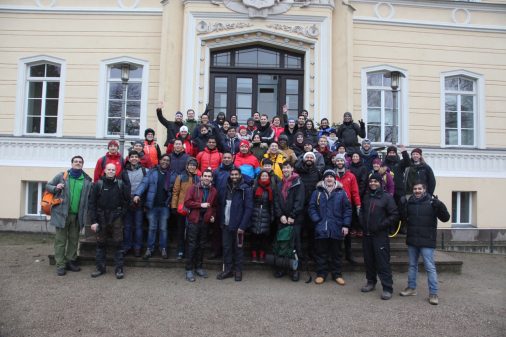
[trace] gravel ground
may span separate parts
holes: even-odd
[[[380,289],[364,295],[359,290],[365,280],[362,273],[344,274],[347,284],[343,288],[329,281],[322,285],[295,283],[286,278],[277,280],[266,270],[245,272],[243,282],[235,282],[230,279],[219,281],[215,279],[215,272],[210,272],[210,279],[198,279],[193,285],[185,281],[182,269],[127,268],[124,280],[115,280],[111,267],[106,275],[97,279],[90,278],[93,267],[86,265],[80,273],[69,273],[64,277],[56,277],[54,266],[49,265],[47,255],[52,253],[52,242],[39,236],[0,235],[0,337],[57,336],[235,336],[411,336],[484,336],[505,337],[506,303],[505,297],[506,257],[453,253],[464,261],[462,274],[440,273],[440,305],[434,306],[427,303],[427,284],[424,274],[419,277],[418,296],[405,298],[397,295],[406,285],[407,273],[394,273],[395,296],[389,301],[380,300]]]

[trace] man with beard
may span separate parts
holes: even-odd
[[[240,169],[243,176],[247,176],[251,179],[255,179],[254,178],[259,169],[260,165],[258,160],[250,151],[250,146],[249,141],[243,140],[240,143],[240,151],[235,158],[234,165]]]
[[[429,194],[433,195],[436,186],[436,182],[435,177],[433,171],[429,165],[425,162],[422,156],[422,151],[420,148],[416,148],[411,151],[411,161],[410,166],[406,169],[404,178],[405,180],[405,189],[406,193],[411,193],[413,189],[415,181],[420,181],[424,183]]]
[[[306,119],[307,119],[303,114],[299,114],[297,120],[297,124],[296,126],[298,131],[303,131],[305,129],[306,123]]]
[[[353,122],[352,115],[350,112],[345,112],[343,116],[343,123],[339,127],[337,131],[337,136],[340,142],[344,144],[346,148],[350,153],[359,149],[358,136],[365,139],[366,135],[365,124],[363,120],[359,120],[360,126],[356,123]]]
[[[188,131],[192,137],[193,138],[195,130],[197,126],[198,122],[195,118],[195,111],[192,109],[188,109],[187,112],[187,118],[184,122],[184,124],[187,128],[188,126]]]
[[[223,252],[223,262],[224,268],[222,272],[217,275],[217,280],[221,280],[234,276],[236,281],[242,281],[242,266],[244,253],[243,248],[244,235],[250,223],[253,206],[252,191],[250,186],[243,181],[240,169],[232,168],[225,189],[218,191],[220,220],[222,232]]]
[[[236,135],[236,130],[234,127],[230,127],[227,131],[226,137],[225,135],[222,140],[222,144],[223,152],[229,152],[233,154],[231,155],[234,155],[239,152],[239,145],[241,141]]]
[[[360,148],[360,153],[365,166],[369,170],[367,171],[372,171],[373,169],[373,161],[379,157],[377,151],[373,149],[372,150],[371,142],[369,139],[365,139],[362,141],[362,145]],[[348,148],[347,149],[349,152]]]
[[[274,141],[275,133],[273,129],[270,126],[267,115],[263,114],[260,118],[260,124],[257,128],[257,132],[258,132],[261,138],[262,143],[268,145],[266,146],[270,145],[270,143]]]
[[[161,124],[166,127],[167,131],[167,136],[166,140],[164,144],[165,147],[176,138],[176,135],[184,124],[183,121],[183,114],[179,111],[176,112],[174,121],[170,121],[166,119],[163,115],[162,111],[163,107],[163,103],[160,103],[156,110],[158,119]]]
[[[299,156],[298,161],[303,161],[303,157],[307,152],[311,152],[314,154],[315,158],[315,165],[318,170],[321,173],[319,174],[323,173],[325,166],[325,161],[321,153],[313,151],[313,146],[311,141],[306,139],[304,139],[304,150],[303,155]]]
[[[199,164],[200,171],[203,171],[207,169],[211,169],[213,171],[218,167],[221,162],[222,158],[222,154],[218,151],[217,146],[217,139],[211,135],[208,140],[206,148],[202,152],[198,153],[196,158]]]

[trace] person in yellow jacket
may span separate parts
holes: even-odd
[[[264,158],[267,158],[271,160],[273,164],[272,165],[272,170],[276,176],[278,176],[281,180],[283,175],[282,172],[281,166],[287,159],[287,155],[286,157],[285,153],[280,150],[278,145],[276,142],[272,142],[270,145],[268,150],[266,154],[264,154]]]

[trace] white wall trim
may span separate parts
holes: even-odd
[[[35,5],[31,6],[9,5],[0,5],[0,12],[8,13],[39,14],[43,13],[46,14],[74,14],[78,15],[85,14],[97,14],[108,15],[112,14],[119,15],[150,15],[161,16],[163,13],[163,7],[158,8],[126,7],[122,7],[118,5],[118,7],[85,7],[81,6],[71,7],[62,7],[54,6],[40,7]]]
[[[407,70],[386,64],[381,65],[361,68],[361,111],[362,117],[367,126],[367,73],[385,71],[399,71],[405,76],[400,78],[400,96],[399,94],[400,102],[400,121],[399,128],[400,132],[399,136],[398,143],[407,146],[409,145],[409,136],[408,132],[409,118],[409,74]],[[389,143],[373,143],[376,145],[389,145]]]
[[[28,67],[33,64],[47,62],[60,65],[60,83],[58,105],[57,130],[54,135],[46,134],[45,137],[61,137],[63,133],[63,124],[65,92],[66,74],[67,61],[63,59],[46,55],[38,55],[36,56],[22,58],[18,60],[18,72],[16,92],[15,128],[14,126],[13,135],[17,136],[26,135],[25,129],[26,123],[25,116],[27,88],[27,75]]]
[[[483,75],[465,70],[460,69],[451,71],[443,72],[440,75],[440,132],[441,136],[440,143],[441,148],[478,148],[482,149],[486,148],[486,129],[485,122],[486,118],[485,87],[485,80]],[[476,105],[475,128],[474,139],[475,137],[475,146],[464,146],[446,145],[445,142],[445,78],[453,76],[466,76],[476,81]]]
[[[116,138],[119,136],[108,136],[106,130],[107,120],[106,122],[107,93],[108,67],[113,64],[120,63],[129,63],[139,65],[143,67],[142,78],[142,86],[140,114],[140,137],[141,139],[144,131],[147,126],[147,107],[149,92],[149,62],[145,60],[124,56],[103,60],[100,62],[99,71],[99,81],[97,98],[96,138]],[[139,138],[139,137],[124,136],[127,138]]]

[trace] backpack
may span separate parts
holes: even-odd
[[[62,197],[58,197],[61,193],[61,191],[58,191],[55,196],[55,194],[47,191],[44,191],[41,202],[40,206],[42,211],[45,215],[51,215],[52,207],[60,204],[64,201]],[[63,172],[63,177],[62,181],[63,183],[66,179],[67,181],[68,171]]]
[[[273,246],[273,253],[277,256],[291,259],[295,257],[294,240],[293,230],[293,226],[286,226],[280,229],[279,229],[276,235],[276,239]]]
[[[106,165],[107,157],[105,154],[101,159],[102,159],[101,163],[102,171],[104,170]],[[120,156],[120,163],[121,167],[124,167],[125,163],[124,164],[124,160],[122,156]]]
[[[100,179],[95,183],[98,187],[99,188],[99,192],[97,198],[98,199],[102,193],[103,189],[103,187],[104,183],[102,179]],[[117,184],[117,186],[121,192],[123,191],[123,187],[124,183],[121,179],[116,178]]]

